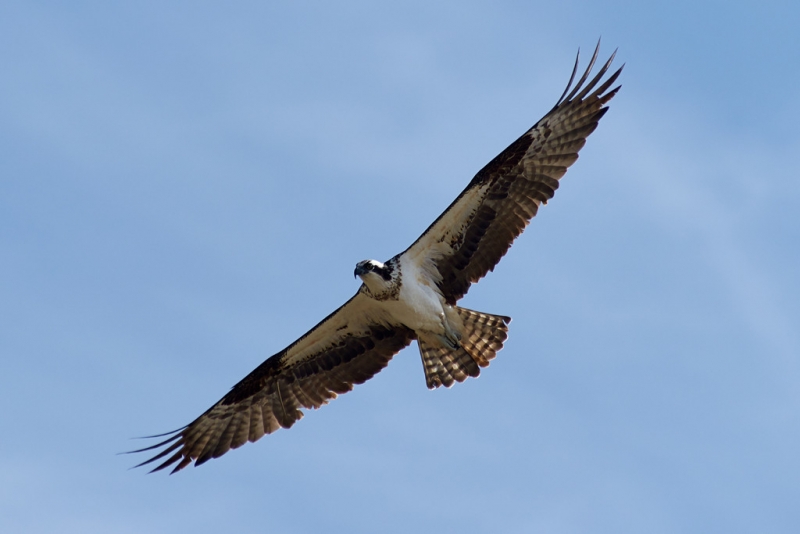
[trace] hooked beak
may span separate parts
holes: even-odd
[[[354,272],[354,278],[362,275],[369,271],[360,265],[357,265]]]

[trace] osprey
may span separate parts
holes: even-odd
[[[165,459],[153,471],[174,465],[173,474],[193,462],[198,465],[281,428],[289,428],[304,415],[301,409],[317,408],[377,374],[398,351],[417,340],[428,388],[448,387],[480,374],[480,368],[488,366],[507,338],[509,317],[470,310],[456,305],[472,285],[492,270],[537,212],[540,205],[551,199],[568,167],[576,161],[588,135],[593,132],[619,87],[609,90],[621,72],[622,67],[600,84],[611,64],[614,54],[591,81],[586,83],[597,58],[599,43],[585,72],[571,91],[578,65],[577,57],[567,87],[551,111],[476,174],[468,186],[409,248],[385,262],[368,260],[357,263],[354,274],[363,282],[355,295],[294,343],[262,363],[228,392],[223,398],[187,426],[173,432],[150,437],[170,436],[166,440],[133,453],[165,448],[136,467]]]

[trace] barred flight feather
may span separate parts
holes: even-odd
[[[155,451],[155,455],[138,465],[156,464],[154,472],[171,466],[173,473],[193,463],[198,465],[282,428],[289,428],[303,416],[303,409],[316,409],[377,374],[397,352],[417,338],[428,387],[448,386],[478,376],[502,348],[508,334],[509,317],[478,312],[455,306],[472,285],[493,269],[543,205],[553,198],[562,178],[608,109],[607,105],[620,88],[610,89],[621,73],[621,67],[600,83],[609,70],[614,54],[587,84],[599,52],[599,43],[587,68],[573,87],[578,68],[577,58],[568,83],[553,109],[478,172],[465,189],[407,250],[384,263],[368,260],[358,263],[355,274],[364,281],[356,295],[290,346],[266,360],[232,388],[230,392],[189,425],[170,433],[150,437],[167,439],[133,452]]]

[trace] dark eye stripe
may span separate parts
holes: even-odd
[[[385,281],[390,281],[391,279],[391,269],[387,268],[386,267],[382,268],[376,266],[374,270],[375,273],[380,275]]]

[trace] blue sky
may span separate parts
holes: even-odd
[[[0,532],[489,532],[549,533],[796,532],[800,526],[800,271],[798,85],[800,7],[791,2],[412,2],[174,3],[11,2],[0,5],[0,399]],[[473,174],[549,109],[563,90],[578,46],[586,58],[601,35],[603,58],[618,46],[623,88],[557,192],[499,266],[462,301],[470,308],[513,316],[508,345],[479,379],[431,392],[426,387],[416,346],[405,350],[381,374],[295,425],[202,466],[171,477],[127,469],[138,459],[115,454],[141,445],[129,438],[175,429],[200,414],[262,360],[286,346],[354,293],[353,265],[364,258],[387,259],[407,246],[459,193]]]

